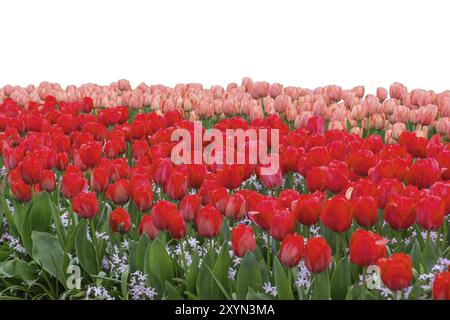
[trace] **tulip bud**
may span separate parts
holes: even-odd
[[[256,248],[256,242],[252,228],[243,224],[239,224],[239,225],[233,228],[231,233],[232,239],[232,247],[234,254],[238,257],[244,256],[246,252],[253,252]]]

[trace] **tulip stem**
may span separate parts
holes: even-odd
[[[92,241],[94,248],[96,248],[96,230],[94,225],[94,221],[93,218],[88,219],[89,221],[89,226],[91,231],[91,235]]]
[[[183,246],[183,241],[181,240],[179,240],[180,251],[181,255],[181,261],[180,265],[185,271],[187,267],[186,265],[185,254]]]
[[[271,259],[271,238],[270,234],[267,234],[267,264],[270,269],[271,261],[270,261]]]
[[[367,268],[365,267],[363,267],[363,280],[361,296],[361,300],[365,300],[366,296],[367,279],[366,277],[367,275]]]

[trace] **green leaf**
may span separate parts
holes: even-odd
[[[330,298],[330,283],[329,279],[328,270],[325,271],[314,275],[314,279],[313,300],[329,300]]]
[[[23,281],[28,285],[32,285],[38,278],[38,271],[36,267],[32,263],[28,263],[23,260],[18,259],[14,259],[0,263],[0,275],[12,278],[12,277],[17,278]]]
[[[214,280],[212,283],[212,295],[213,299],[223,299],[225,298],[230,299],[228,294],[229,286],[228,271],[230,263],[229,248],[226,242],[224,242],[218,257],[215,263],[214,268],[212,271],[212,276]]]
[[[207,267],[211,268],[214,266],[215,258],[215,254],[214,250],[209,250],[204,257],[200,266],[197,277],[196,282],[196,288],[199,299],[212,299],[212,283],[213,279],[210,272]]]
[[[135,263],[137,270],[143,271],[144,269],[144,265],[145,253],[150,243],[150,240],[148,236],[144,233],[143,233],[138,242],[136,246]]]
[[[167,295],[167,300],[184,300],[183,296],[180,293],[175,286],[173,286],[170,282],[166,281],[165,284],[165,292]]]
[[[345,256],[337,264],[332,276],[331,281],[331,296],[333,299],[344,300],[347,294],[348,288],[351,284],[350,268],[348,260]]]
[[[166,249],[163,243],[159,239],[155,239],[150,247],[150,249],[148,257],[149,261],[149,268],[150,272],[154,275],[158,281],[159,287],[161,293],[165,286],[165,282],[171,280],[174,276],[174,267],[173,262]]]
[[[31,207],[29,214],[29,221],[31,230],[34,231],[48,232],[50,228],[52,218],[51,207],[51,203],[49,195],[46,191],[42,191],[36,198]]]
[[[36,261],[49,273],[54,277],[58,279],[65,287],[66,284],[66,276],[65,271],[63,268],[63,261],[64,253],[60,243],[57,238],[46,232],[33,231],[31,236],[33,243],[32,257]]]
[[[197,277],[199,270],[199,260],[198,253],[195,251],[192,257],[192,261],[186,276],[186,284],[187,288],[190,292],[195,293],[196,291],[196,283]]]
[[[431,272],[431,270],[435,264],[436,264],[439,257],[435,252],[434,247],[431,241],[431,240],[428,239],[425,243],[425,247],[423,253],[423,265],[425,269],[427,272]]]
[[[51,202],[50,212],[52,216],[53,220],[53,222],[55,225],[56,233],[60,241],[62,247],[64,248],[66,245],[67,237],[61,221],[60,214],[53,202]]]
[[[276,256],[274,259],[274,277],[276,288],[277,286],[278,298],[281,300],[294,300],[294,296],[293,294],[291,285],[283,268],[283,267]]]
[[[97,262],[97,258],[94,246],[87,238],[88,227],[87,220],[83,219],[79,224],[81,225],[77,229],[77,233],[75,239],[75,245],[76,253],[81,265],[86,272],[91,275],[97,275],[99,271],[99,267]]]
[[[422,251],[421,253],[419,242],[418,244],[417,238],[414,242],[410,253],[413,266],[416,270],[419,270],[420,269],[420,265],[423,264]]]
[[[257,261],[254,256],[253,253],[247,252],[242,260],[237,273],[236,280],[236,291],[238,299],[245,299],[249,288],[253,288],[256,292],[262,286],[261,275],[259,270]]]

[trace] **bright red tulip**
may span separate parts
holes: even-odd
[[[281,263],[285,266],[291,268],[297,266],[300,262],[301,258],[303,257],[304,251],[304,241],[303,237],[295,233],[293,234],[287,234],[281,243],[279,254],[279,258]]]
[[[406,254],[402,253],[395,253],[388,258],[383,258],[378,261],[378,264],[380,268],[381,278],[383,282],[389,289],[394,290],[401,290],[407,288],[410,284],[413,276],[412,269],[412,264],[410,256]]]
[[[326,270],[329,266],[331,262],[332,258],[332,252],[330,247],[327,243],[325,239],[321,237],[309,238],[305,247],[305,255],[304,257],[305,265],[310,272],[315,273],[320,273]]]
[[[219,210],[211,205],[208,205],[199,210],[196,219],[197,231],[200,236],[206,238],[214,238],[220,233],[220,229],[222,224],[222,216]]]
[[[87,186],[87,182],[85,178],[80,171],[73,166],[71,166],[70,169],[66,168],[66,172],[62,178],[61,183],[61,191],[65,197],[69,199],[85,190]]]
[[[416,206],[417,214],[417,222],[423,229],[428,230],[436,230],[440,228],[444,220],[445,214],[445,203],[440,197],[429,194],[423,194],[418,201]]]
[[[30,185],[26,184],[21,178],[14,180],[11,185],[11,190],[15,198],[20,202],[27,202],[31,200],[32,196],[32,191]]]
[[[186,234],[186,226],[185,221],[183,217],[180,213],[178,213],[170,216],[169,225],[169,234],[170,232],[172,238],[178,240],[183,238]]]
[[[433,287],[432,292],[434,301],[435,300],[450,300],[450,271],[446,271],[436,275],[433,283]]]
[[[305,195],[298,199],[294,207],[294,211],[296,216],[297,221],[305,225],[310,226],[315,224],[318,222],[320,215],[322,211],[322,203],[324,198],[323,194],[319,192],[314,193]]]
[[[56,188],[56,181],[55,174],[50,170],[44,170],[42,174],[40,183],[41,189],[46,191],[49,192],[53,192]]]
[[[158,200],[153,207],[151,211],[152,216],[152,220],[155,226],[160,230],[168,230],[170,221],[172,215],[178,214],[178,211],[176,205],[170,202],[163,200]]]
[[[413,225],[416,219],[417,214],[415,200],[409,197],[399,196],[392,196],[386,205],[384,212],[385,220],[390,226],[393,230],[404,230],[408,228]]]
[[[95,192],[82,192],[73,197],[71,200],[73,210],[79,217],[83,218],[90,219],[97,215],[99,211],[99,206]]]
[[[179,210],[186,222],[190,222],[194,221],[200,208],[201,198],[197,195],[187,195],[180,201]]]
[[[141,221],[139,227],[139,234],[141,234],[141,236],[144,232],[151,240],[153,240],[158,236],[159,232],[159,231],[153,223],[152,219],[152,215],[148,214],[146,214],[142,216]]]
[[[118,205],[123,205],[127,203],[129,201],[130,197],[130,186],[129,181],[124,179],[120,179],[115,182],[114,183],[109,185],[107,189],[106,194],[107,199],[108,199]]]
[[[150,210],[152,206],[153,202],[153,195],[152,188],[149,184],[148,186],[142,185],[131,189],[131,198],[137,209],[142,212],[145,211]]]
[[[183,173],[174,171],[169,177],[166,182],[164,186],[164,190],[165,192],[171,199],[178,200],[182,199],[186,194],[187,192],[187,178]]]
[[[20,162],[19,166],[19,170],[21,174],[22,180],[26,183],[32,185],[40,182],[43,170],[42,162],[36,159],[30,158],[26,158]]]
[[[350,261],[355,264],[359,266],[366,267],[370,265],[376,264],[379,259],[386,256],[387,252],[386,245],[387,241],[379,235],[375,233],[359,229],[352,233],[349,246],[350,250]]]
[[[107,188],[109,183],[109,179],[108,168],[104,166],[99,166],[94,168],[91,172],[90,179],[90,188],[94,191],[98,193],[102,193],[106,191]]]
[[[119,207],[114,210],[110,213],[109,221],[112,232],[115,233],[117,232],[123,234],[127,233],[130,230],[131,226],[131,219],[129,213],[124,209]]]
[[[406,173],[405,177],[405,181],[409,184],[411,184],[420,188],[427,188],[433,185],[437,181],[439,180],[441,172],[439,166],[439,164],[437,160],[433,158],[428,158],[424,159],[418,159],[409,169]]]
[[[224,212],[223,212],[226,217],[230,219],[237,220],[238,220],[242,219],[246,212],[246,205],[245,198],[242,194],[238,193],[235,193],[229,197],[228,198],[225,204]]]
[[[232,247],[234,254],[238,257],[244,256],[246,252],[253,252],[256,248],[256,241],[254,236],[253,229],[249,226],[244,225],[246,224],[240,224],[233,228],[231,234],[232,238],[231,243],[232,241]]]
[[[351,200],[353,207],[354,218],[359,225],[366,228],[370,228],[376,224],[378,217],[378,201],[374,197],[368,196],[363,196]]]
[[[352,223],[353,215],[353,210],[351,202],[343,196],[335,196],[325,202],[323,210],[321,214],[320,218],[323,224],[329,229],[336,232],[343,232],[349,229]]]
[[[79,151],[79,155],[81,159],[81,160],[88,168],[92,168],[97,166],[99,165],[102,158],[102,146],[100,143],[96,142],[90,142],[85,144],[84,144],[80,147]]]
[[[281,241],[288,234],[294,232],[295,224],[295,218],[294,213],[287,209],[276,210],[272,218],[270,226],[270,235],[277,240]]]

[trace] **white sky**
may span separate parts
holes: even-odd
[[[0,87],[8,83],[25,85],[45,80],[59,82],[64,85],[91,82],[107,84],[120,78],[128,78],[134,87],[141,82],[173,85],[179,82],[200,82],[208,86],[212,84],[226,85],[230,81],[240,82],[243,76],[249,76],[253,79],[311,88],[329,84],[338,84],[346,88],[361,84],[372,91],[378,86],[386,86],[395,81],[401,81],[410,88],[417,87],[439,91],[450,88],[450,2],[441,0],[416,1],[412,0],[344,1],[232,0],[184,0],[145,1],[141,0],[63,0],[35,0],[2,1],[0,9]]]

